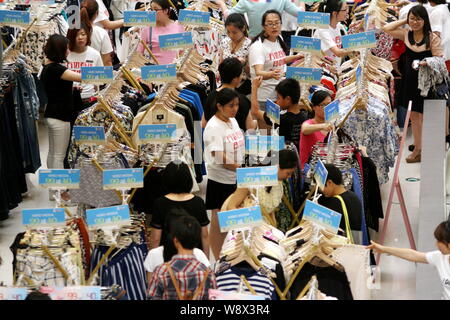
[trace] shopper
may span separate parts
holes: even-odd
[[[109,12],[102,0],[94,0],[97,2],[99,10],[98,9],[98,14],[94,21],[93,20],[94,24],[107,30],[112,30],[120,28],[124,26],[124,20],[122,19],[114,21],[109,20]]]
[[[216,289],[216,282],[214,273],[194,257],[193,250],[200,241],[200,226],[195,218],[188,216],[178,217],[172,225],[170,236],[177,250],[177,254],[168,262],[156,268],[149,285],[149,298],[153,300],[208,300],[208,289]]]
[[[156,248],[152,249],[148,252],[147,256],[144,262],[144,266],[147,271],[148,281],[150,282],[153,273],[156,268],[162,264],[171,260],[173,256],[177,254],[177,250],[171,240],[167,240],[164,244]],[[173,229],[173,224],[178,222],[179,217],[185,216],[189,216],[186,210],[181,208],[175,207],[165,213],[172,218],[170,219],[165,219],[165,229],[169,235]],[[193,249],[193,254],[198,261],[202,262],[205,266],[209,267],[210,263],[207,257],[200,248],[197,248],[201,246],[199,245]]]
[[[80,29],[69,29],[67,35],[69,42],[69,48],[70,52],[67,58],[67,67],[71,70],[81,74],[81,67],[98,67],[103,66],[103,62],[99,52],[91,47],[90,46],[90,30],[83,22]],[[92,84],[75,83],[74,95],[78,95],[81,99],[81,106],[74,106],[78,112],[91,105],[90,98],[95,95],[95,86]]]
[[[249,95],[251,90],[250,75],[250,69],[248,63],[248,57],[251,41],[248,37],[248,27],[243,15],[236,13],[229,15],[225,22],[225,25],[227,36],[222,40],[220,48],[220,62],[227,58],[231,58],[234,57],[239,59],[243,66],[244,70],[242,81],[238,86],[237,91],[245,95]]]
[[[437,270],[439,274],[443,288],[443,299],[450,300],[450,220],[442,222],[435,228],[434,236],[437,241],[436,244],[439,250],[425,253],[426,252],[421,252],[411,249],[390,247],[381,245],[372,241],[370,246],[366,247],[368,249],[372,249],[377,252],[389,254],[412,262],[421,263],[427,263],[433,265]]]
[[[269,10],[275,10],[279,12],[287,11],[289,13],[294,16],[297,16],[298,11],[304,11],[304,6],[297,7],[291,0],[262,1],[244,0],[239,1],[237,5],[230,10],[226,7],[224,0],[216,0],[216,2],[220,7],[225,16],[234,13],[247,14],[249,22],[249,33],[252,38],[258,35],[262,30],[260,23],[262,17],[265,12]]]
[[[263,81],[258,91],[258,97],[261,108],[265,111],[265,104],[267,99],[276,100],[275,88],[279,81],[285,77],[287,64],[303,57],[303,55],[299,54],[287,57],[288,49],[280,35],[281,33],[281,25],[282,21],[281,14],[275,10],[268,10],[263,14],[262,21],[263,31],[253,39],[249,54],[249,60],[251,75],[252,79],[258,76],[263,76]]]
[[[426,9],[422,6],[418,5],[411,8],[406,19],[393,22],[385,25],[382,29],[393,37],[404,41],[406,48],[403,67],[401,67],[402,79],[399,95],[399,104],[406,107],[411,100],[412,106],[411,118],[414,141],[414,151],[406,158],[406,162],[413,163],[421,161],[423,110],[424,97],[420,96],[420,90],[418,87],[418,73],[419,65],[426,65],[426,62],[422,59],[433,56],[443,56],[443,53],[440,38],[432,32],[429,17]],[[408,23],[408,30],[402,27]]]
[[[202,228],[201,233],[201,242],[199,248],[203,250],[208,257],[209,255],[209,249],[208,226],[210,222],[208,218],[203,199],[191,193],[193,182],[192,176],[189,168],[187,164],[180,161],[168,163],[165,169],[162,177],[163,187],[168,194],[155,200],[152,210],[151,231],[151,242],[150,247],[155,248],[166,243],[167,239],[167,232],[164,228],[172,218],[169,213],[172,209],[177,208],[183,209],[190,215],[196,218]]]
[[[239,103],[239,107],[237,112],[235,118],[239,126],[244,132],[250,129],[255,129],[255,124],[250,113],[250,102],[246,96],[238,92],[237,88],[241,82],[243,71],[243,66],[241,62],[238,58],[233,57],[227,58],[219,65],[218,69],[222,85],[216,90],[209,93],[204,108],[204,113],[202,119],[202,128],[206,127],[207,122],[216,114],[216,101],[218,92],[225,88],[236,90],[238,93]]]
[[[70,122],[74,115],[72,96],[73,81],[81,82],[81,74],[70,70],[62,64],[66,61],[68,53],[68,38],[56,34],[49,37],[45,45],[44,50],[46,61],[40,75],[48,100],[44,115],[49,131],[49,150],[47,160],[47,168],[51,169],[56,168],[64,169],[63,161],[65,157],[70,137]]]
[[[322,191],[323,196],[319,198],[318,203],[323,206],[341,214],[342,214],[340,225],[340,229],[345,230],[347,237],[351,237],[355,244],[360,244],[362,241],[361,234],[356,232],[348,234],[348,231],[361,231],[361,214],[362,206],[359,199],[355,193],[345,188],[343,184],[343,177],[341,171],[334,164],[326,164],[324,165],[328,173],[325,185]],[[346,230],[346,218],[347,215],[349,224],[350,230]]]
[[[228,88],[224,88],[217,93],[215,114],[207,123],[204,133],[205,160],[207,167],[208,178],[206,190],[206,210],[212,210],[211,217],[210,242],[212,251],[216,259],[218,259],[224,236],[220,235],[217,213],[228,196],[234,192],[236,188],[236,169],[240,167],[244,157],[245,145],[244,136],[235,118],[239,107],[239,100],[237,92]]]
[[[156,21],[156,27],[146,27],[142,29],[140,35],[141,37],[157,59],[160,64],[172,64],[177,57],[177,50],[161,50],[159,46],[159,36],[162,35],[180,33],[185,31],[183,26],[176,21],[177,18],[176,13],[167,0],[152,0],[150,9],[157,12]],[[138,52],[143,54],[147,52],[141,42],[138,47]]]
[[[99,6],[96,0],[84,0],[81,4],[80,11],[81,22],[92,28],[90,41],[90,46],[96,50],[100,53],[103,61],[103,66],[112,66],[112,61],[113,47],[107,31],[100,27],[94,24],[99,14]]]
[[[430,0],[429,3],[433,9],[430,15],[430,19],[431,27],[433,32],[440,36],[442,44],[444,57],[446,60],[447,69],[450,71],[450,4],[447,4],[445,0]]]
[[[346,34],[344,26],[340,22],[347,20],[348,10],[348,6],[345,0],[327,0],[319,4],[319,12],[330,13],[330,26],[326,29],[317,29],[313,34],[313,38],[321,39],[321,50],[334,61],[334,65],[338,67],[341,63],[341,59],[349,54],[349,51],[343,50],[342,47],[342,33]]]
[[[300,107],[298,103],[301,95],[299,82],[293,79],[285,79],[278,84],[275,88],[277,96],[276,104],[280,106],[280,110],[286,111],[280,114],[279,136],[284,136],[286,142],[293,142],[297,149],[299,151],[299,146],[301,127],[304,122],[309,119],[308,112]],[[259,129],[269,129],[273,126],[271,120],[267,117],[266,113],[260,110],[259,106],[257,93],[262,81],[262,77],[256,77],[252,83],[252,115],[258,122]]]
[[[323,90],[319,90],[314,92],[311,99],[311,103],[314,114],[313,118],[305,121],[302,125],[299,146],[300,144],[300,154],[301,168],[303,169],[305,163],[307,163],[312,152],[313,146],[318,142],[323,142],[328,132],[332,130],[333,128],[332,124],[325,122],[324,115],[324,107],[333,101],[329,92]]]

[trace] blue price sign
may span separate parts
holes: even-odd
[[[360,49],[365,48],[372,48],[376,46],[376,41],[375,31],[369,31],[367,32],[359,33],[350,35],[342,36],[342,45],[343,49],[352,50]]]
[[[319,188],[323,189],[326,183],[328,172],[325,167],[322,161],[319,159],[316,164],[314,175],[314,177],[319,187]]]
[[[97,286],[73,286],[69,287],[42,287],[41,292],[47,293],[51,298],[53,300],[88,300],[92,301],[97,300],[101,300],[101,287]]]
[[[0,25],[11,26],[28,26],[30,23],[30,12],[26,11],[6,10],[0,10]]]
[[[267,166],[265,167],[237,168],[237,184],[239,188],[261,187],[270,186],[276,186],[278,183],[278,166]]]
[[[103,189],[108,190],[122,189],[143,188],[143,168],[136,168],[134,169],[126,169],[104,170],[103,173]]]
[[[336,100],[332,102],[324,108],[325,121],[327,122],[331,122],[339,117],[339,100]]]
[[[119,205],[121,206],[116,206],[96,209],[86,210],[87,222],[90,229],[94,229],[103,227],[108,226],[113,226],[128,225],[131,223],[130,216],[130,210],[128,205]]]
[[[275,124],[279,124],[280,122],[280,107],[269,99],[267,99],[266,102],[266,114],[269,119]]]
[[[113,81],[113,67],[111,66],[108,66],[104,67],[81,67],[82,82],[85,83],[97,84],[101,84],[108,83]]]
[[[161,49],[162,50],[166,50],[181,49],[193,47],[193,40],[192,33],[190,32],[183,32],[185,33],[180,33],[164,35],[159,35],[159,45]]]
[[[80,182],[80,169],[72,169],[68,170],[64,169],[42,169],[38,171],[39,177],[39,183],[42,187],[51,188],[55,188],[55,189],[59,188],[78,189]]]
[[[74,126],[73,131],[74,129],[74,135],[75,141],[76,141],[80,144],[105,144],[105,136],[104,127],[100,126],[87,127],[83,126]]]
[[[27,288],[15,287],[0,287],[0,300],[25,300],[28,294],[28,290]]]
[[[176,64],[171,64],[167,65],[159,65],[145,66],[141,67],[141,77],[143,80],[157,82],[169,82],[173,81],[177,79],[176,68]]]
[[[311,201],[307,200],[304,210],[303,219],[310,221],[319,225],[337,234],[339,228],[340,222],[342,216],[341,214],[327,208]]]
[[[291,67],[287,67],[286,78],[292,78],[300,82],[302,82],[312,84],[320,84],[322,76],[322,69],[316,68],[305,68]]]
[[[218,212],[218,217],[220,229],[221,232],[226,232],[233,229],[248,227],[253,227],[262,224],[263,220],[260,208],[259,206],[250,207],[241,209],[226,211]]]
[[[308,37],[296,36],[292,36],[291,39],[291,44],[292,42],[291,48],[297,51],[301,51],[313,53],[319,53],[321,50],[321,40],[319,39],[312,38]]]
[[[304,27],[313,28],[323,29],[327,29],[329,28],[330,20],[330,13],[308,12],[299,11],[297,17],[298,17],[297,21],[300,26]]]
[[[198,11],[194,11],[183,9],[181,9],[179,13],[179,18],[178,16],[179,22],[180,24],[190,26],[188,25],[205,26],[209,25],[210,19],[210,13],[208,12]]]
[[[65,212],[63,208],[53,208],[51,209],[24,209],[22,212],[22,221],[23,225],[31,227],[44,227],[65,226]]]
[[[159,124],[157,125],[140,125],[138,128],[138,134],[141,144],[148,143],[167,143],[176,140],[176,124]]]
[[[144,26],[142,27],[151,26],[156,26],[156,11],[124,11],[124,26]]]

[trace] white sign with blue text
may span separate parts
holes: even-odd
[[[279,124],[280,122],[280,107],[275,103],[268,99],[266,101],[266,113],[267,117],[271,120],[271,122],[275,124]]]
[[[90,229],[94,229],[103,227],[108,226],[113,226],[128,225],[131,223],[129,205],[120,205],[116,206],[96,209],[86,210],[87,222]]]
[[[102,84],[109,83],[113,81],[113,67],[111,66],[101,66],[97,67],[81,67],[82,84],[83,83],[98,84]]]
[[[156,12],[154,11],[124,11],[124,26],[139,26],[146,27],[150,26],[152,27],[156,26]]]
[[[307,199],[303,215],[303,219],[310,221],[319,225],[337,234],[339,228],[342,215],[341,214],[327,208],[311,201]]]
[[[272,186],[276,186],[278,183],[278,166],[267,166],[263,167],[237,168],[237,186],[240,188],[261,187]]]
[[[0,10],[0,25],[9,26],[28,26],[30,23],[30,12],[26,11],[12,10]]]
[[[75,126],[73,127],[74,133],[74,138],[77,143],[82,144],[105,144],[105,134],[104,127],[102,126],[94,126],[90,127],[86,126]]]
[[[376,42],[377,42],[375,34],[375,31],[368,31],[366,32],[365,32],[354,34],[343,36],[342,37],[342,48],[348,50],[353,50],[367,48],[371,48],[376,47]]]
[[[325,121],[327,122],[331,122],[338,118],[339,118],[339,100],[335,100],[329,104],[324,108]]]
[[[316,164],[314,175],[314,178],[320,189],[321,187],[322,191],[326,183],[328,172],[325,167],[322,161],[319,159]]]
[[[307,12],[299,11],[297,15],[297,21],[299,26],[310,28],[321,29],[328,29],[330,24],[330,14],[328,13],[312,12]]]
[[[133,169],[126,169],[104,170],[103,173],[103,189],[108,190],[122,189],[143,188],[143,168],[135,168]]]
[[[80,182],[80,169],[42,169],[38,171],[39,177],[39,185],[46,188],[51,188],[58,189],[62,188],[73,189],[78,189]]]
[[[65,212],[63,208],[51,208],[49,209],[26,209],[22,210],[22,223],[24,226],[35,227],[46,227],[65,226]]]
[[[252,227],[257,226],[263,223],[263,219],[259,205],[254,207],[250,207],[239,209],[227,211],[218,212],[218,217],[220,229],[220,232],[227,232],[230,230],[247,227]]]
[[[153,125],[139,125],[138,130],[138,136],[141,144],[148,143],[166,143],[174,141],[177,139],[176,128],[177,130],[176,124],[157,124]]]

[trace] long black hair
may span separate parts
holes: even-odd
[[[319,12],[330,13],[330,15],[334,12],[338,12],[341,10],[344,3],[344,1],[342,0],[328,0],[320,3],[318,10]]]
[[[237,92],[235,90],[228,88],[224,88],[217,92],[217,94],[214,105],[213,106],[213,113],[215,114],[220,110],[217,108],[217,104],[219,104],[222,106],[224,106],[229,103],[234,99],[239,97]]]
[[[170,4],[168,0],[152,0],[151,3],[155,3],[159,5],[163,10],[167,10],[169,18],[169,19],[174,20],[178,20],[178,17],[175,8],[173,8]]]
[[[249,29],[246,21],[243,15],[238,13],[233,13],[229,15],[225,21],[225,26],[226,28],[229,24],[237,28],[242,31],[245,37],[248,37],[248,29]]]
[[[282,23],[282,16],[280,12],[276,10],[268,10],[263,14],[262,19],[262,25],[264,28],[266,19],[269,14],[274,14],[278,15],[281,23]],[[281,36],[278,36],[277,39],[279,43],[286,55],[290,54],[289,53],[289,49]],[[254,38],[253,37],[252,43],[253,43],[260,39],[263,42],[267,37],[265,34],[265,30],[263,30],[263,31]]]
[[[424,20],[423,33],[424,37],[423,41],[426,45],[427,48],[430,48],[430,35],[432,31],[428,13],[425,7],[420,5],[416,5],[418,6],[413,6],[409,11],[407,17],[408,25],[409,23],[409,19],[411,14]],[[411,42],[413,42],[413,34],[414,33],[410,32],[408,34],[410,43]]]

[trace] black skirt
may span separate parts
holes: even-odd
[[[221,183],[208,179],[207,183],[206,192],[206,200],[205,202],[207,210],[222,209],[221,208],[226,199],[236,190],[237,186],[236,184],[225,184]]]

